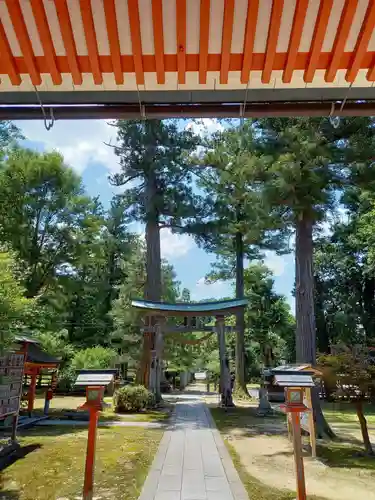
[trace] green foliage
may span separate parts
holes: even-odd
[[[131,182],[131,187],[127,186],[126,195],[129,216],[134,220],[146,222],[152,214],[157,214],[159,222],[170,227],[176,224],[180,225],[182,220],[194,216],[195,212],[194,196],[191,183],[191,175],[186,166],[187,158],[197,145],[197,139],[191,130],[179,130],[177,120],[142,120],[138,121],[118,120],[117,125],[117,131],[118,145],[115,149],[115,153],[119,156],[122,169],[121,173],[113,175],[113,182],[117,185],[126,185]],[[150,201],[146,192],[146,186],[153,191],[152,208],[146,204]]]
[[[77,378],[77,374],[75,370],[68,366],[58,371],[58,381],[57,386],[60,392],[69,392],[73,389],[75,382]]]
[[[86,221],[89,199],[83,195],[80,179],[63,162],[63,158],[57,153],[39,153],[28,150],[16,149],[9,154],[0,173],[0,233],[2,241],[10,246],[17,254],[28,297],[34,297],[55,278],[59,268],[72,262],[72,256],[80,230],[80,225]]]
[[[155,402],[153,394],[144,387],[140,385],[134,386],[129,386],[120,387],[115,393],[114,398],[114,403],[115,411],[119,413],[130,412],[139,412],[151,408],[155,406]]]
[[[80,350],[75,353],[73,357],[70,365],[73,370],[88,369],[101,369],[112,368],[116,362],[117,354],[113,349],[107,348],[100,346],[96,346],[94,347]]]
[[[15,265],[13,260],[9,253],[1,252],[0,255],[0,350],[13,340],[14,334],[24,329],[27,325],[25,322],[25,315],[33,310],[35,305],[35,301],[24,297],[25,290],[16,278],[14,270]]]
[[[74,347],[68,343],[68,335],[66,329],[58,332],[50,332],[46,331],[40,332],[35,333],[34,335],[40,343],[41,348],[46,352],[53,356],[61,359],[63,364],[59,366],[62,368],[66,362],[70,360],[74,355]]]

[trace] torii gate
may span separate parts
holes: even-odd
[[[149,335],[151,339],[151,348],[147,362],[148,368],[145,383],[155,395],[158,400],[161,398],[160,389],[164,335],[171,333],[181,333],[195,331],[217,331],[220,362],[220,382],[221,402],[222,406],[233,406],[229,365],[226,351],[225,332],[225,317],[234,314],[248,305],[248,299],[233,299],[220,301],[197,303],[178,303],[174,304],[141,300],[133,300],[130,305],[145,315],[144,335]],[[186,327],[169,326],[165,324],[168,317],[191,317],[216,317],[215,327],[194,327],[190,324]]]

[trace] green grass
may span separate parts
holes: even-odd
[[[87,430],[72,426],[73,427],[34,428],[24,432],[20,439],[24,455],[0,473],[0,499],[38,500],[75,499],[82,491],[87,438]],[[162,431],[148,429],[118,428],[99,429],[97,438],[95,472],[95,485],[94,496],[113,499],[137,500],[142,486],[162,435]]]
[[[285,422],[285,415],[280,413],[276,413],[269,417],[256,417],[257,407],[239,407],[225,409],[216,407],[211,407],[210,410],[218,429],[223,433],[227,433],[231,430],[238,428],[243,429],[259,426],[260,424],[264,424],[265,421],[271,425],[274,423],[278,425],[284,420]]]
[[[335,402],[331,403],[327,402],[322,402],[322,407],[324,414],[329,422],[333,424],[336,423],[355,423],[359,425],[355,407],[351,402]],[[367,420],[368,425],[375,425],[375,405],[371,404],[365,404],[364,407],[365,416]]]
[[[331,467],[354,469],[365,469],[375,476],[375,457],[370,457],[365,455],[363,447],[358,444],[350,443],[344,443],[340,441],[328,441],[317,445],[317,455],[325,464]]]
[[[249,474],[241,462],[240,458],[232,445],[225,440],[226,445],[243,484],[249,495],[249,499],[264,500],[294,500],[296,497],[296,493],[291,491],[274,488],[263,483],[253,476]],[[313,496],[307,496],[308,500],[325,500],[324,498]]]

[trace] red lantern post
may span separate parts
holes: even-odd
[[[93,496],[94,474],[95,455],[96,437],[98,419],[98,415],[103,406],[102,402],[104,390],[104,386],[91,386],[86,388],[86,403],[80,407],[83,409],[88,409],[90,416],[88,434],[87,450],[86,459],[83,493],[83,500],[92,500]]]
[[[306,500],[306,492],[304,468],[302,453],[301,433],[300,414],[309,410],[303,403],[303,388],[299,387],[287,387],[285,390],[285,396],[286,403],[280,407],[286,413],[290,413],[292,422],[293,442],[297,488],[297,500]]]

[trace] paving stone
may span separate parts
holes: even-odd
[[[181,496],[180,491],[162,491],[157,493],[156,494],[153,498],[152,496],[152,500],[181,500]]]
[[[182,478],[181,474],[173,475],[161,475],[159,479],[158,486],[158,491],[181,491]]]
[[[249,500],[245,489],[240,479],[222,439],[205,404],[199,400],[190,398],[188,402],[177,402],[173,425],[169,426],[169,430],[165,432],[145,483],[139,500]]]
[[[227,479],[224,477],[207,477],[209,478],[205,478],[206,491],[222,491],[226,490],[230,491],[229,485]]]

